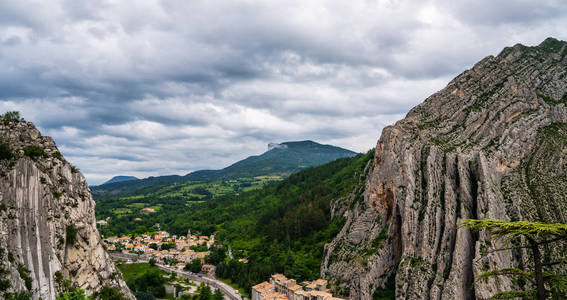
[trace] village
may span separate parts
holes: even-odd
[[[110,237],[103,240],[104,245],[108,251],[129,254],[136,254],[142,260],[153,260],[157,263],[170,266],[178,270],[183,270],[188,263],[198,260],[202,263],[201,273],[214,275],[215,265],[205,264],[205,257],[210,253],[209,249],[215,245],[215,235],[206,236],[192,235],[190,230],[186,236],[173,235],[165,231],[160,231],[152,235],[148,234],[137,236]],[[282,274],[273,274],[268,282],[263,282],[252,287],[251,300],[343,300],[332,295],[327,288],[327,281],[323,279],[318,279],[310,282],[306,281],[298,285],[295,279],[289,279]],[[240,260],[242,262],[246,262],[245,258]]]
[[[180,236],[171,234],[166,231],[160,231],[154,234],[145,234],[138,236],[107,237],[103,240],[103,244],[109,252],[117,252],[137,254],[140,259],[148,260],[152,259],[157,263],[171,266],[181,270],[188,264],[197,258],[203,265],[202,272],[207,273],[214,272],[214,265],[204,264],[205,258],[210,252],[209,249],[215,244],[215,235],[201,236],[192,234],[189,230],[187,236]]]
[[[271,277],[269,282],[263,282],[252,287],[251,300],[343,300],[345,299],[335,297],[330,293],[327,287],[327,280],[319,279],[312,281],[307,281],[297,284],[295,279],[289,279],[282,274],[273,274]]]

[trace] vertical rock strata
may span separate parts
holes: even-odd
[[[0,119],[0,142],[9,146],[12,157],[0,160],[0,266],[3,272],[0,272],[0,298],[3,293],[22,291],[30,291],[35,299],[52,299],[63,290],[66,280],[83,289],[90,295],[106,285],[117,288],[128,298],[133,298],[125,283],[108,255],[102,247],[100,236],[96,228],[95,217],[95,203],[92,198],[87,184],[82,174],[62,157],[52,139],[41,135],[32,123],[14,121],[10,122]]]
[[[330,280],[337,290],[354,299],[370,299],[376,288],[392,284],[398,299],[486,299],[496,292],[517,288],[519,283],[506,279],[473,282],[478,274],[488,269],[529,264],[526,253],[509,251],[490,253],[490,249],[504,247],[500,242],[491,240],[486,233],[474,234],[459,226],[462,220],[470,218],[487,218],[567,223],[567,43],[550,38],[534,48],[520,45],[504,49],[497,57],[489,56],[451,81],[447,86],[410,111],[406,118],[384,129],[376,147],[374,166],[369,172],[363,197],[348,209],[340,201],[334,204],[334,211],[343,211],[348,221],[335,240],[326,245],[326,257],[322,267],[322,275]]]

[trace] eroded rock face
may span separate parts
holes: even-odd
[[[0,142],[7,144],[13,154],[11,158],[1,160],[0,195],[0,256],[1,267],[0,280],[10,283],[0,294],[19,291],[30,291],[34,298],[51,299],[64,290],[64,280],[70,280],[72,284],[85,290],[89,295],[99,290],[106,285],[117,288],[128,298],[134,299],[122,277],[103,248],[95,222],[95,205],[84,177],[80,172],[63,158],[51,138],[42,136],[32,123],[12,121],[6,122],[0,118]]]
[[[497,292],[516,288],[515,283],[505,278],[472,284],[476,276],[489,268],[519,266],[527,263],[527,253],[507,251],[487,254],[488,250],[504,247],[484,233],[474,234],[459,226],[462,220],[470,218],[489,218],[509,220],[525,220],[566,223],[567,214],[567,43],[548,39],[536,47],[515,46],[504,50],[496,57],[487,57],[449,83],[446,88],[433,95],[409,112],[406,118],[384,129],[376,147],[374,166],[369,173],[363,198],[352,208],[346,209],[336,202],[334,209],[343,212],[348,221],[335,240],[326,246],[326,257],[322,267],[322,275],[352,299],[370,299],[375,289],[393,282],[397,299],[485,299]]]

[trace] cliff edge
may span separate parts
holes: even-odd
[[[410,111],[406,118],[384,129],[376,147],[373,169],[369,172],[363,197],[351,208],[337,201],[332,208],[346,217],[347,222],[334,241],[326,246],[326,257],[322,267],[322,275],[330,280],[337,290],[354,299],[370,299],[377,288],[389,285],[395,291],[397,299],[486,299],[497,292],[517,288],[524,283],[503,278],[475,282],[476,276],[485,270],[506,267],[521,267],[529,262],[524,251],[507,251],[491,253],[491,249],[505,247],[501,242],[492,240],[487,233],[475,234],[460,226],[460,221],[471,218],[486,218],[567,223],[567,43],[550,38],[534,48],[518,45],[504,49],[497,57],[487,57],[454,79],[444,88]],[[548,249],[547,254],[552,255],[562,249]]]
[[[70,285],[83,288],[89,296],[105,286],[117,288],[126,298],[134,299],[112,260],[103,248],[95,222],[95,205],[84,177],[77,169],[64,159],[51,138],[41,135],[32,123],[26,122],[16,116],[7,114],[0,122],[0,296],[15,292],[26,291],[30,292],[34,299],[53,299]]]

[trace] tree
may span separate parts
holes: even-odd
[[[4,124],[7,125],[11,122],[15,122],[16,123],[26,121],[21,117],[20,112],[16,111],[9,111],[2,115],[0,115],[0,117],[4,119]]]
[[[213,299],[216,300],[224,300],[224,296],[220,289],[217,288],[213,294]]]
[[[506,237],[508,242],[512,244],[510,248],[496,249],[491,252],[525,248],[531,252],[532,270],[527,271],[512,267],[487,271],[480,274],[479,279],[501,276],[505,276],[528,279],[535,287],[535,290],[531,289],[519,291],[506,291],[495,294],[491,299],[506,299],[536,296],[538,300],[542,300],[549,296],[553,299],[563,299],[562,297],[567,294],[567,274],[556,273],[552,268],[554,266],[567,264],[567,258],[558,259],[551,261],[549,255],[542,255],[542,251],[541,247],[567,239],[567,224],[562,224],[558,223],[552,224],[523,221],[511,222],[500,220],[484,219],[482,220],[467,220],[462,222],[462,224],[472,230],[488,230],[494,237],[499,238]]]
[[[156,261],[153,257],[151,258],[150,258],[149,262],[150,266],[154,267],[156,263]]]
[[[155,243],[151,243],[150,245],[149,243],[149,248],[156,250],[158,250],[158,245]]]
[[[111,300],[124,300],[125,298],[117,288],[114,288],[107,285],[106,285],[101,289],[92,296],[96,299],[107,300],[113,299]]]
[[[202,282],[197,290],[197,291],[199,295],[197,298],[199,300],[212,300],[212,292],[210,287],[208,286],[210,285],[206,285]]]
[[[141,275],[132,281],[128,282],[128,286],[134,291],[148,292],[156,297],[160,298],[165,296],[165,287],[164,285],[166,281],[158,269],[152,269],[145,272]]]
[[[194,259],[190,262],[192,263],[187,263],[185,267],[184,266],[184,270],[193,272],[194,273],[198,273],[200,272],[202,268],[202,264],[200,259]]]
[[[79,288],[72,288],[67,292],[63,293],[56,297],[56,300],[87,300],[87,297],[84,290]]]

